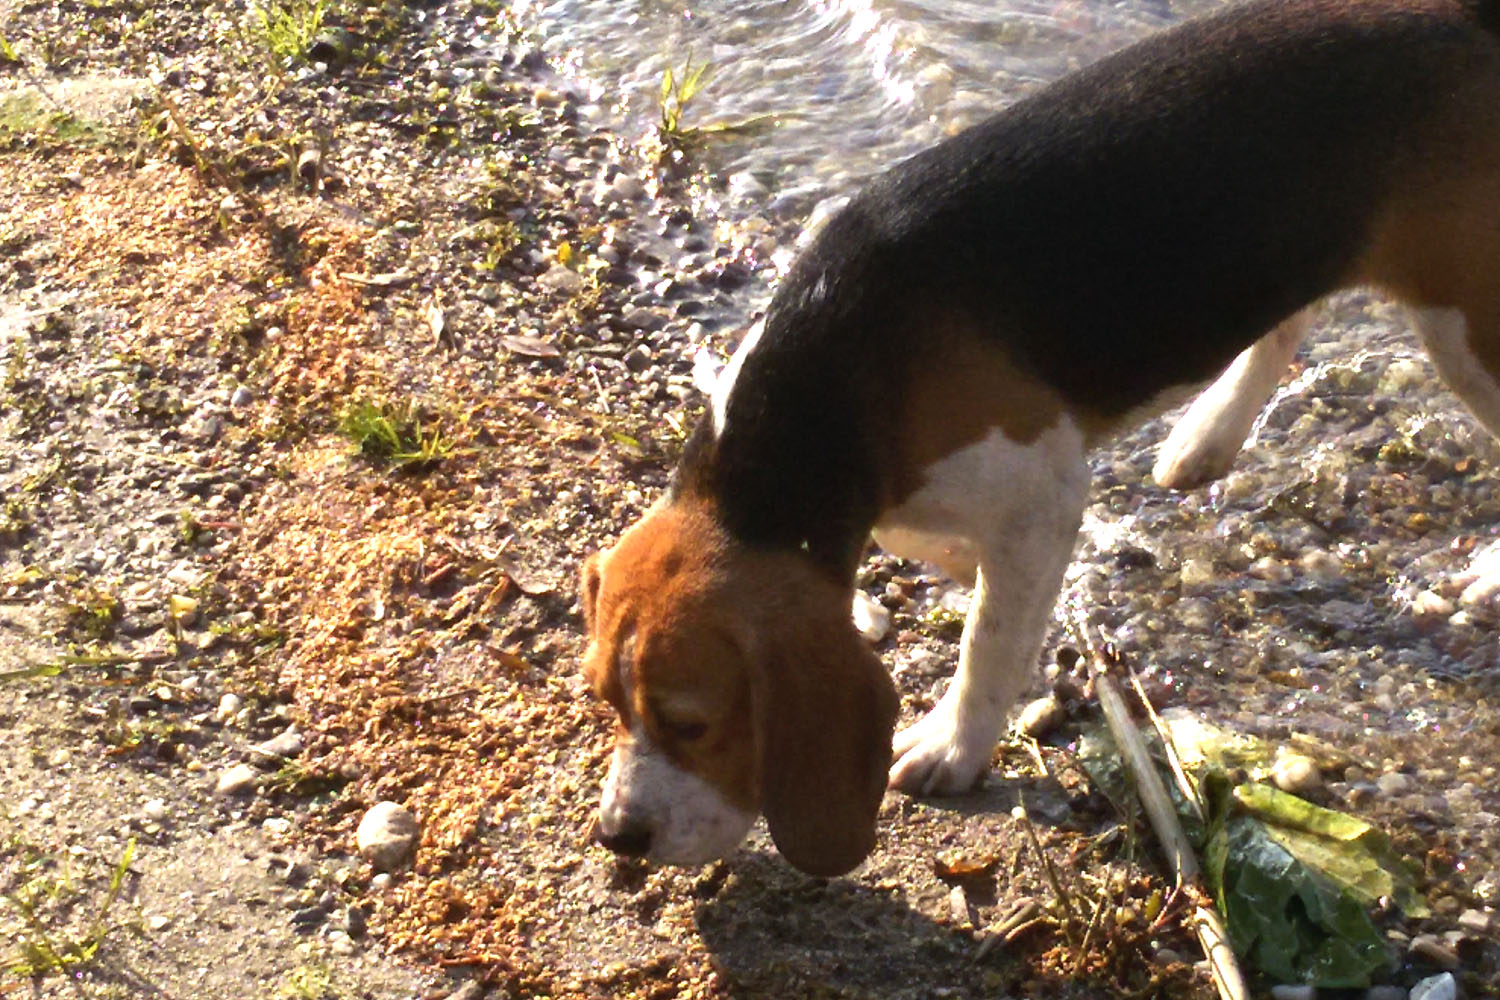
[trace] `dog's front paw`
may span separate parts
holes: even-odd
[[[993,726],[963,720],[945,699],[918,722],[897,734],[893,742],[893,764],[889,773],[889,787],[920,796],[962,794],[973,788],[987,767],[996,738]]]

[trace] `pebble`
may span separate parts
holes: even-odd
[[[852,607],[852,616],[855,627],[866,640],[873,643],[881,641],[889,632],[891,618],[890,611],[863,590],[855,590]]]
[[[566,294],[573,294],[583,287],[583,278],[575,271],[563,265],[558,264],[551,267],[537,279],[539,284],[550,290]]]
[[[328,911],[320,904],[300,907],[293,910],[290,919],[294,927],[305,932],[325,922],[328,916]]]
[[[1183,560],[1179,572],[1181,586],[1185,589],[1192,589],[1205,587],[1214,580],[1214,571],[1212,562],[1204,558],[1189,558]]]
[[[238,695],[231,693],[226,693],[221,698],[215,713],[215,718],[220,722],[227,722],[240,712],[244,702]]]
[[[1297,795],[1305,795],[1319,791],[1323,786],[1323,780],[1317,763],[1309,757],[1295,753],[1280,753],[1276,758],[1271,769],[1271,777],[1276,786],[1282,790]]]
[[[240,408],[247,405],[253,400],[254,396],[253,392],[248,388],[244,386],[239,386],[233,391],[229,402],[231,407],[236,408]]]
[[[1409,995],[1410,1000],[1457,1000],[1457,983],[1451,972],[1446,972],[1439,975],[1420,980],[1412,989]]]
[[[159,914],[150,916],[147,920],[147,929],[153,932],[158,932],[169,926],[171,922],[170,918]]]
[[[1456,607],[1452,601],[1431,590],[1424,590],[1416,595],[1412,600],[1411,611],[1414,617],[1420,622],[1432,621],[1449,618],[1454,614]]]
[[[1458,927],[1468,934],[1478,937],[1487,936],[1491,931],[1493,920],[1489,914],[1477,909],[1466,909],[1459,916],[1457,921]]]
[[[304,748],[304,743],[299,733],[292,727],[279,734],[248,749],[250,761],[263,767],[277,767],[286,760],[300,755]]]
[[[372,890],[378,892],[383,892],[389,889],[394,883],[394,878],[389,874],[383,872],[372,877],[370,884]]]
[[[158,823],[164,822],[167,816],[167,810],[164,802],[160,799],[154,799],[145,803],[143,810],[144,815],[149,819]]]
[[[1271,993],[1273,1000],[1315,1000],[1317,992],[1315,987],[1307,985],[1283,985],[1272,986]]]
[[[645,196],[646,192],[644,181],[633,175],[623,173],[616,177],[608,190],[608,195],[612,200],[627,201],[635,201]]]
[[[1457,970],[1461,963],[1457,953],[1433,934],[1421,934],[1412,939],[1409,950],[1413,957],[1429,965],[1446,970]]]
[[[1041,738],[1057,728],[1066,719],[1066,709],[1055,693],[1049,692],[1046,696],[1036,699],[1025,706],[1017,717],[1014,727],[1016,731],[1033,738]]]
[[[245,763],[240,763],[224,771],[218,778],[215,790],[217,794],[224,796],[237,796],[249,794],[254,790],[258,775],[254,768]]]
[[[1413,782],[1409,776],[1399,772],[1391,772],[1382,775],[1377,779],[1376,784],[1380,792],[1384,795],[1393,797],[1407,794],[1412,790]]]
[[[419,831],[417,819],[406,807],[392,801],[383,801],[371,808],[361,820],[356,832],[356,848],[361,857],[367,858],[378,871],[389,872],[402,866],[414,851]]]
[[[1306,552],[1298,559],[1298,565],[1304,572],[1324,580],[1331,580],[1340,577],[1343,573],[1341,560],[1334,553],[1319,549],[1314,549]]]

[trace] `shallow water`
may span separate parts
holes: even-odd
[[[655,124],[664,70],[708,63],[705,87],[689,104],[684,123],[699,127],[774,114],[775,127],[715,144],[713,170],[722,177],[747,172],[775,195],[813,190],[826,196],[845,192],[854,181],[1014,101],[1029,91],[1169,23],[1219,6],[1220,0],[1007,0],[744,0],[690,4],[681,0],[523,0],[514,6],[523,23],[543,36],[548,57],[591,85],[594,99],[618,107],[628,132],[643,133]]]

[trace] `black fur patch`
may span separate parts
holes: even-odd
[[[711,495],[732,532],[750,544],[805,548],[816,561],[847,580],[871,526],[894,497],[891,454],[910,358],[929,348],[923,320],[937,309],[962,315],[1020,365],[1102,418],[1121,415],[1170,386],[1209,378],[1272,325],[1346,281],[1397,167],[1432,140],[1413,141],[1457,72],[1500,59],[1500,45],[1476,27],[1477,9],[1493,16],[1498,0],[1470,9],[1455,0],[1272,0],[1244,5],[1164,32],[1079,72],[877,177],[838,214],[794,265],[771,302],[761,342],[745,361],[728,404],[725,434],[716,442],[706,420],[685,454],[677,485]]]

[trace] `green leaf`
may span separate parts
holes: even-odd
[[[1224,822],[1206,849],[1206,866],[1235,951],[1271,979],[1332,988],[1368,987],[1374,973],[1386,967],[1389,960],[1383,939],[1370,920],[1363,904],[1303,863],[1279,843],[1263,822],[1249,815],[1237,815]]]
[[[1390,897],[1411,917],[1422,918],[1430,914],[1424,900],[1414,889],[1411,870],[1382,831],[1354,816],[1319,807],[1267,784],[1243,784],[1234,789],[1234,798],[1240,806],[1265,822],[1270,835],[1300,862],[1343,887],[1366,907],[1383,897]]]

